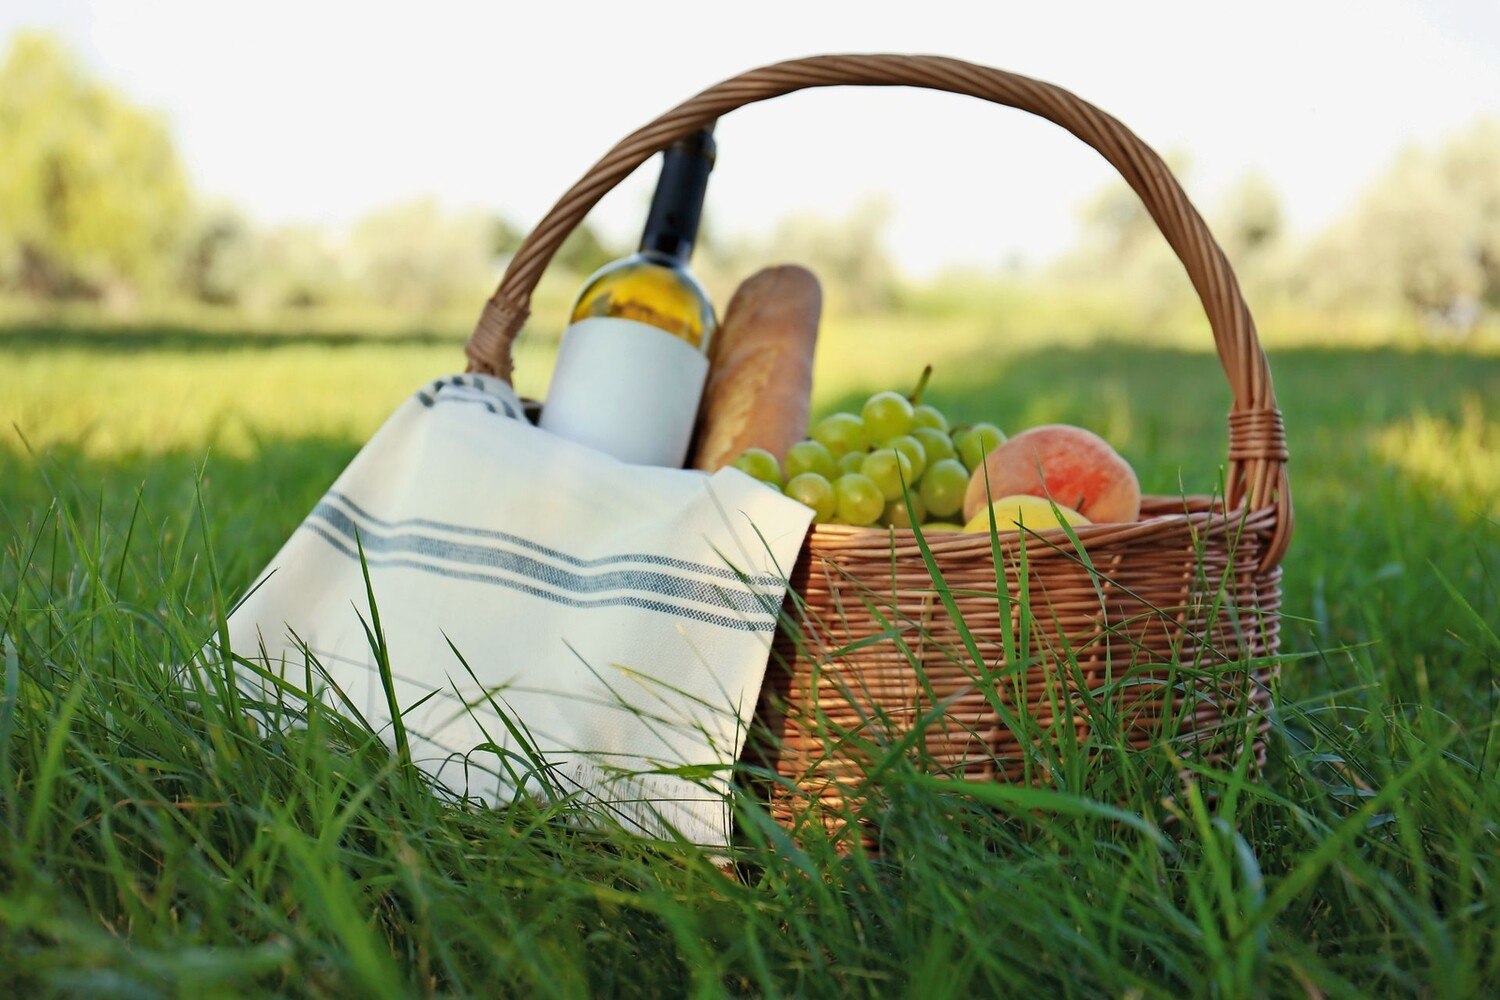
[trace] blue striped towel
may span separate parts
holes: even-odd
[[[403,404],[344,471],[233,611],[228,624],[233,651],[256,666],[239,666],[242,687],[270,696],[269,673],[302,688],[309,678],[330,707],[356,710],[385,735],[393,736],[388,698],[365,626],[373,619],[363,572],[368,572],[413,760],[454,792],[496,804],[541,791],[578,795],[644,835],[678,834],[712,849],[729,841],[728,768],[739,755],[765,670],[789,572],[810,522],[812,511],[732,469],[703,473],[628,465],[530,426],[509,384],[472,373],[438,380]]]

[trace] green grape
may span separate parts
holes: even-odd
[[[913,525],[912,515],[915,514],[915,523],[921,524],[926,516],[926,510],[922,500],[917,494],[910,495],[911,509],[908,509],[906,498],[899,498],[888,503],[882,515],[881,522],[892,527],[908,529]]]
[[[947,418],[938,410],[929,404],[920,404],[913,408],[912,429],[928,428],[947,433],[949,426]]]
[[[919,494],[928,511],[938,518],[950,517],[962,508],[970,477],[969,473],[959,460],[948,458],[934,463],[928,470],[921,483]]]
[[[946,431],[931,427],[915,427],[910,435],[921,443],[929,467],[939,461],[956,457],[956,450],[951,439]]]
[[[910,489],[914,481],[910,459],[904,453],[888,448],[883,448],[869,454],[865,457],[862,469],[864,476],[868,477],[879,490],[885,502],[902,497],[903,480]]]
[[[884,511],[885,502],[878,488],[867,476],[857,473],[849,473],[840,477],[835,484],[838,520],[847,524],[861,526],[873,524]]]
[[[928,462],[925,449],[918,439],[910,435],[903,435],[890,439],[882,444],[882,448],[889,448],[899,452],[907,457],[911,465],[911,471],[906,480],[909,487],[914,485],[921,477],[927,466]]]
[[[787,453],[784,465],[788,481],[806,472],[815,473],[824,478],[830,480],[836,475],[836,464],[827,447],[819,441],[805,440],[792,445]]]
[[[787,483],[785,491],[787,496],[814,509],[814,522],[819,523],[827,523],[832,521],[838,509],[838,501],[833,486],[828,479],[817,473],[805,472],[792,477]]]
[[[912,425],[913,406],[905,397],[893,391],[884,391],[872,395],[863,406],[861,413],[866,439],[871,442],[880,441],[906,434]]]
[[[756,479],[779,488],[782,486],[783,480],[778,462],[774,455],[764,449],[754,448],[747,450],[733,461],[734,467]]]
[[[850,413],[836,413],[822,419],[813,428],[809,437],[825,446],[833,457],[837,458],[849,452],[863,451],[866,445],[861,418]]]
[[[964,464],[971,472],[980,465],[986,455],[1005,441],[1006,437],[995,425],[988,423],[978,423],[955,434],[954,441],[958,454]]]
[[[860,473],[867,453],[863,451],[856,451],[845,454],[836,461],[840,473]]]

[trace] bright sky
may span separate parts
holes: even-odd
[[[1203,208],[1246,171],[1262,170],[1283,193],[1294,227],[1306,231],[1327,222],[1403,143],[1435,140],[1486,113],[1500,115],[1500,3],[1492,0],[1262,0],[1252,4],[1149,2],[1056,4],[761,0],[753,5],[619,2],[468,3],[244,3],[6,0],[0,4],[0,40],[21,26],[56,29],[103,76],[169,118],[195,182],[206,194],[228,198],[262,220],[344,223],[377,206],[430,193],[449,205],[496,208],[529,225],[611,142],[705,85],[757,64],[819,52],[894,51],[945,53],[1061,83],[1121,118],[1160,151],[1184,150],[1194,163],[1185,185]],[[894,209],[890,249],[911,269],[923,273],[950,263],[997,264],[1015,253],[1040,260],[1069,244],[1075,232],[1075,205],[1109,178],[1104,162],[1055,127],[1012,111],[944,94],[846,89],[794,95],[723,120],[709,210],[721,231],[758,232],[790,211],[842,212],[866,195],[888,193]],[[638,229],[655,171],[649,168],[605,200],[593,218],[609,234],[627,239]]]

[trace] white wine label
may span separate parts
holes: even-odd
[[[635,320],[612,317],[593,317],[571,324],[564,333],[540,423],[543,429],[634,464],[679,468],[684,464],[708,368],[708,359],[689,343],[660,329]]]

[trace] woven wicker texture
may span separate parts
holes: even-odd
[[[1049,727],[1063,710],[1070,716],[1052,733],[1089,736],[1088,696],[1117,718],[1131,747],[1172,739],[1179,753],[1200,761],[1231,761],[1247,749],[1260,764],[1279,637],[1280,571],[1256,568],[1275,529],[1273,509],[1235,517],[1209,497],[1147,497],[1139,523],[1075,529],[1094,574],[1062,531],[1000,537],[1008,594],[1019,595],[1023,564],[1030,642],[1019,649],[1015,637],[1026,634],[1020,601],[1004,609],[997,598],[996,565],[989,535],[941,533],[925,538],[944,583],[980,655],[977,664],[943,602],[911,532],[816,525],[790,578],[800,603],[791,613],[800,628],[779,635],[759,715],[765,747],[758,762],[771,765],[788,784],[772,786],[773,815],[794,826],[813,799],[834,800],[825,821],[838,828],[845,806],[862,806],[861,776],[918,718],[929,717],[918,752],[933,771],[976,780],[1016,780],[1026,768],[1027,749],[1004,720],[1004,713],[1026,713],[1038,729]],[[1017,664],[1006,662],[1006,616]],[[893,637],[859,646],[882,633]]]
[[[811,799],[841,796],[860,766],[838,731],[862,732],[866,739],[896,740],[910,720],[945,704],[941,720],[923,730],[927,762],[955,775],[984,780],[1018,776],[1024,752],[996,706],[1046,721],[1084,689],[1105,690],[1138,745],[1170,737],[1201,758],[1240,753],[1233,732],[1262,732],[1279,633],[1280,569],[1293,525],[1286,442],[1266,360],[1235,276],[1207,227],[1161,159],[1119,121],[1059,87],[995,69],[934,56],[846,55],[800,59],[756,69],[710,87],[622,140],[569,189],[520,246],[466,347],[470,369],[510,378],[512,341],[527,318],[532,290],[559,246],[605,192],[675,140],[743,105],[809,88],[845,85],[918,87],[962,94],[1024,110],[1060,125],[1101,154],[1133,188],[1184,266],[1204,307],[1232,393],[1225,498],[1146,498],[1139,522],[1085,526],[1075,531],[1087,561],[1061,531],[1010,539],[1001,546],[1010,594],[1020,590],[1016,557],[1024,546],[1028,594],[1037,634],[1022,669],[1005,664],[995,566],[989,536],[941,534],[929,539],[935,562],[979,648],[979,667],[937,597],[931,574],[910,532],[816,526],[792,575],[800,630],[780,637],[761,717],[780,741],[774,764],[789,784],[774,799],[779,818],[791,823]],[[1213,683],[1167,686],[1174,662],[1213,672]],[[901,635],[836,655],[843,646],[893,629]],[[1084,735],[1090,721],[1079,711],[1073,729]],[[1259,757],[1263,751],[1257,735],[1248,748]]]

